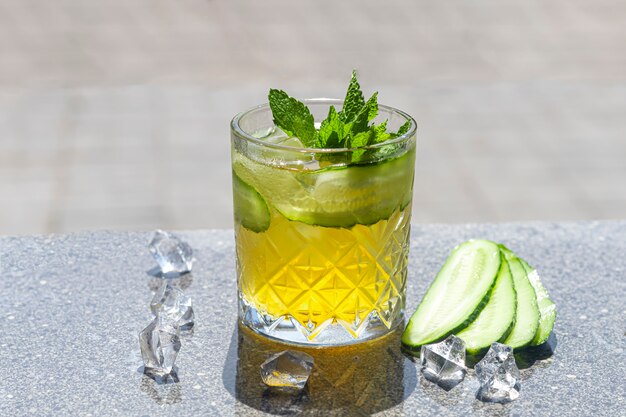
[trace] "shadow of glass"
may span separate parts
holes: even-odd
[[[326,416],[339,415],[370,414],[386,410],[401,403],[416,388],[417,378],[414,364],[400,353],[400,331],[396,331],[385,337],[374,341],[351,346],[324,348],[307,348],[279,343],[260,336],[241,326],[236,326],[223,373],[223,381],[226,388],[240,403],[264,412],[276,415],[293,415],[301,413],[313,413]],[[260,366],[270,355],[288,349],[303,351],[314,357],[315,364],[305,390],[293,393],[277,391],[264,385],[260,376]]]

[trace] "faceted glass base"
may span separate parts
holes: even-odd
[[[281,342],[312,346],[335,346],[355,344],[374,339],[384,336],[393,331],[404,321],[403,309],[397,309],[393,317],[389,317],[389,327],[379,318],[377,313],[373,312],[359,325],[357,334],[338,323],[330,321],[323,325],[316,328],[314,333],[289,316],[274,318],[263,314],[240,297],[239,308],[239,316],[241,323],[245,325],[257,333]]]
[[[237,258],[240,321],[257,332],[283,341],[308,345],[342,345],[375,338],[386,334],[403,320],[410,230],[410,205],[402,211],[397,211],[388,218],[371,225],[358,224],[350,228],[337,228],[317,226],[289,220],[278,214],[274,215],[270,228],[260,234],[236,224]]]

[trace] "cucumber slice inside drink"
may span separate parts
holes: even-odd
[[[268,229],[270,224],[270,211],[265,201],[257,191],[244,181],[233,171],[233,187],[234,211],[235,221],[247,228],[255,232],[262,232]]]
[[[471,354],[479,354],[488,349],[492,343],[505,339],[512,329],[515,323],[516,311],[516,294],[511,273],[507,262],[502,260],[495,284],[492,290],[488,303],[479,314],[475,320],[457,334],[465,343],[467,352]]]
[[[288,219],[318,226],[350,228],[356,224],[369,225],[390,217],[396,210],[404,208],[411,200],[413,183],[415,156],[415,147],[396,158],[363,165],[352,165],[307,171],[263,164],[246,157],[236,152],[233,157],[233,170],[242,181],[248,184],[270,205]]]
[[[428,289],[417,309],[411,318],[402,336],[402,343],[406,350],[418,351],[422,345],[438,341],[464,328],[476,318],[488,302],[501,266],[501,255],[497,244],[487,240],[470,240],[456,247],[452,252]]]

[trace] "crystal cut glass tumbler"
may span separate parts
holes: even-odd
[[[240,322],[260,334],[283,341],[307,345],[345,345],[383,336],[403,322],[413,182],[416,150],[416,122],[404,112],[381,105],[375,123],[387,120],[388,132],[395,132],[408,121],[410,126],[406,133],[396,138],[364,148],[344,149],[304,148],[297,138],[291,138],[275,127],[269,105],[264,104],[237,115],[231,122],[231,145]],[[343,101],[324,99],[303,100],[311,111],[317,125],[325,118],[331,105],[340,108]]]

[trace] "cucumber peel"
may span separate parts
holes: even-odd
[[[509,265],[513,279],[517,296],[516,319],[516,323],[508,336],[502,343],[509,346],[514,349],[519,349],[529,345],[533,339],[538,329],[540,314],[535,291],[519,258],[512,252],[503,246],[501,246],[505,258]]]
[[[533,339],[530,343],[531,346],[537,346],[546,342],[552,332],[556,318],[556,307],[554,303],[549,297],[549,295],[546,289],[541,282],[537,271],[533,268],[525,261],[521,259],[519,259],[526,272],[529,280],[535,291],[540,315],[539,324],[537,331]]]
[[[505,339],[514,327],[516,318],[516,309],[517,299],[512,276],[507,262],[502,259],[496,281],[487,304],[473,322],[456,334],[460,338],[464,340],[467,353],[476,355],[488,350],[493,342]]]
[[[233,171],[233,189],[234,211],[235,221],[248,229],[258,233],[267,230],[270,224],[270,214],[269,209],[265,201],[262,197],[255,189],[245,182]]]
[[[416,311],[411,318],[402,336],[402,343],[405,349],[412,351],[418,351],[422,345],[438,341],[453,333],[464,328],[477,317],[488,301],[502,262],[499,249],[496,243],[486,240],[471,240],[456,247],[452,252],[428,289]]]

